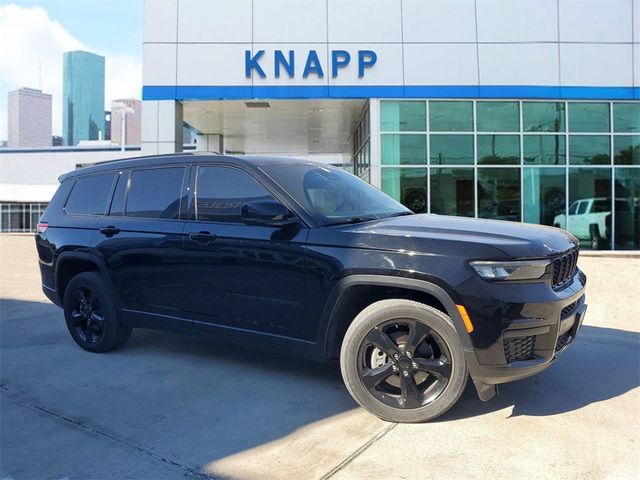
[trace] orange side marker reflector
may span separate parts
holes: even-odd
[[[469,333],[473,332],[474,328],[470,318],[464,306],[462,305],[456,305],[457,308],[462,318],[468,333]]]

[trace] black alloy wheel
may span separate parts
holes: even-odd
[[[83,286],[78,286],[71,292],[71,296],[74,302],[70,315],[70,322],[74,329],[80,339],[88,344],[96,344],[103,337],[105,328],[104,321],[105,320],[102,305],[96,294],[89,287]]]
[[[76,343],[84,349],[93,352],[105,352],[117,348],[127,341],[131,334],[131,328],[123,324],[113,296],[104,279],[100,273],[95,271],[81,273],[71,279],[65,289],[63,301],[65,319],[69,332]]]
[[[347,389],[358,404],[383,420],[407,423],[425,422],[438,417],[447,411],[457,402],[465,388],[469,375],[461,340],[451,318],[444,312],[426,304],[406,299],[391,298],[374,302],[359,313],[348,327],[342,342],[340,353],[341,372]]]
[[[358,356],[358,372],[363,385],[371,395],[390,407],[406,409],[420,408],[434,401],[445,390],[452,373],[451,355],[445,342],[439,334],[420,321],[413,319],[399,319],[389,321],[373,328],[364,338]]]

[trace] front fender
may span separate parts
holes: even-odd
[[[347,290],[354,286],[382,286],[405,289],[430,295],[437,299],[444,307],[452,322],[465,351],[473,351],[471,340],[456,305],[453,292],[449,293],[448,288],[427,280],[421,279],[386,275],[366,274],[355,274],[343,278],[336,283],[329,296],[322,315],[320,331],[322,336],[321,342],[325,356],[329,350],[331,338],[331,333],[335,327],[336,317],[342,305],[348,298]]]

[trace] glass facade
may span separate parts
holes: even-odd
[[[371,182],[370,171],[370,130],[369,122],[370,120],[368,107],[364,109],[359,121],[354,131],[353,152],[353,173],[368,182]]]
[[[416,212],[518,221],[555,226],[567,229],[580,239],[582,249],[640,249],[640,102],[465,100],[381,100],[380,105],[380,150],[381,186],[383,190]]]
[[[37,224],[48,203],[0,203],[0,232],[35,232]]]
[[[105,86],[105,61],[104,57],[85,51],[64,52],[63,63],[63,139],[65,145],[77,145],[80,140],[95,140],[105,137],[105,113],[104,108]]]

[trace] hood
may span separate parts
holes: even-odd
[[[432,214],[416,214],[339,227],[345,234],[352,236],[350,243],[363,247],[394,249],[411,249],[417,251],[427,251],[431,253],[444,253],[454,247],[465,249],[473,245],[493,248],[480,248],[476,250],[484,255],[496,249],[511,258],[540,258],[563,252],[577,245],[577,239],[567,232],[557,228],[516,222],[436,215]],[[469,258],[474,256],[474,251],[466,251]]]

